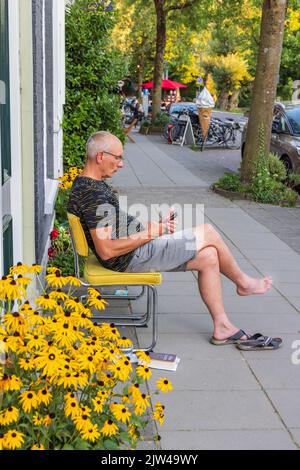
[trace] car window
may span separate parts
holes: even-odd
[[[286,114],[288,118],[294,134],[296,134],[300,135],[300,107],[299,107],[286,111]]]
[[[273,118],[273,124],[275,124],[278,130],[278,132],[285,133],[289,133],[289,129],[287,121],[285,117],[280,113],[276,113]]]

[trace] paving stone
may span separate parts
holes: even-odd
[[[298,446],[299,449],[300,447],[300,428],[294,428],[290,429],[291,432],[294,440]]]
[[[267,394],[270,399],[281,417],[283,421],[288,428],[298,428],[300,421],[299,393],[298,389],[290,390],[276,390],[267,390]]]
[[[160,433],[162,440],[162,450],[240,450],[292,450],[297,449],[297,447],[286,430],[270,430],[272,429],[262,430],[258,429],[249,431],[247,430],[237,430],[239,431],[224,429],[226,430],[200,431],[164,431],[163,427]],[[300,430],[295,430],[295,439],[300,441]]]
[[[190,390],[188,391],[174,391],[164,396],[163,401],[166,408],[165,414],[166,418],[164,426],[164,431],[196,431],[203,430],[207,431],[212,430],[259,430],[274,429],[282,430],[285,428],[263,391],[199,391]]]
[[[248,358],[247,360],[262,386],[266,389],[286,389],[288,390],[300,388],[300,365],[296,365],[292,363],[291,358],[278,358],[276,354],[271,357],[257,360]],[[299,342],[299,351],[300,349],[300,340]],[[293,351],[291,349],[291,357]]]

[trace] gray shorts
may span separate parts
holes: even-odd
[[[155,272],[178,271],[186,271],[187,262],[194,258],[197,255],[196,238],[191,228],[170,235],[165,235],[153,240],[138,248],[134,251],[134,255],[125,272]]]

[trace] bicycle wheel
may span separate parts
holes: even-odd
[[[231,127],[229,127],[225,130],[224,135],[224,145],[229,149],[239,149],[240,147],[240,143],[241,139],[239,138],[237,130],[236,130]]]

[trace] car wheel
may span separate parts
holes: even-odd
[[[284,164],[286,168],[287,172],[289,172],[293,171],[293,165],[290,158],[288,157],[290,156],[284,155],[279,159],[284,163]]]

